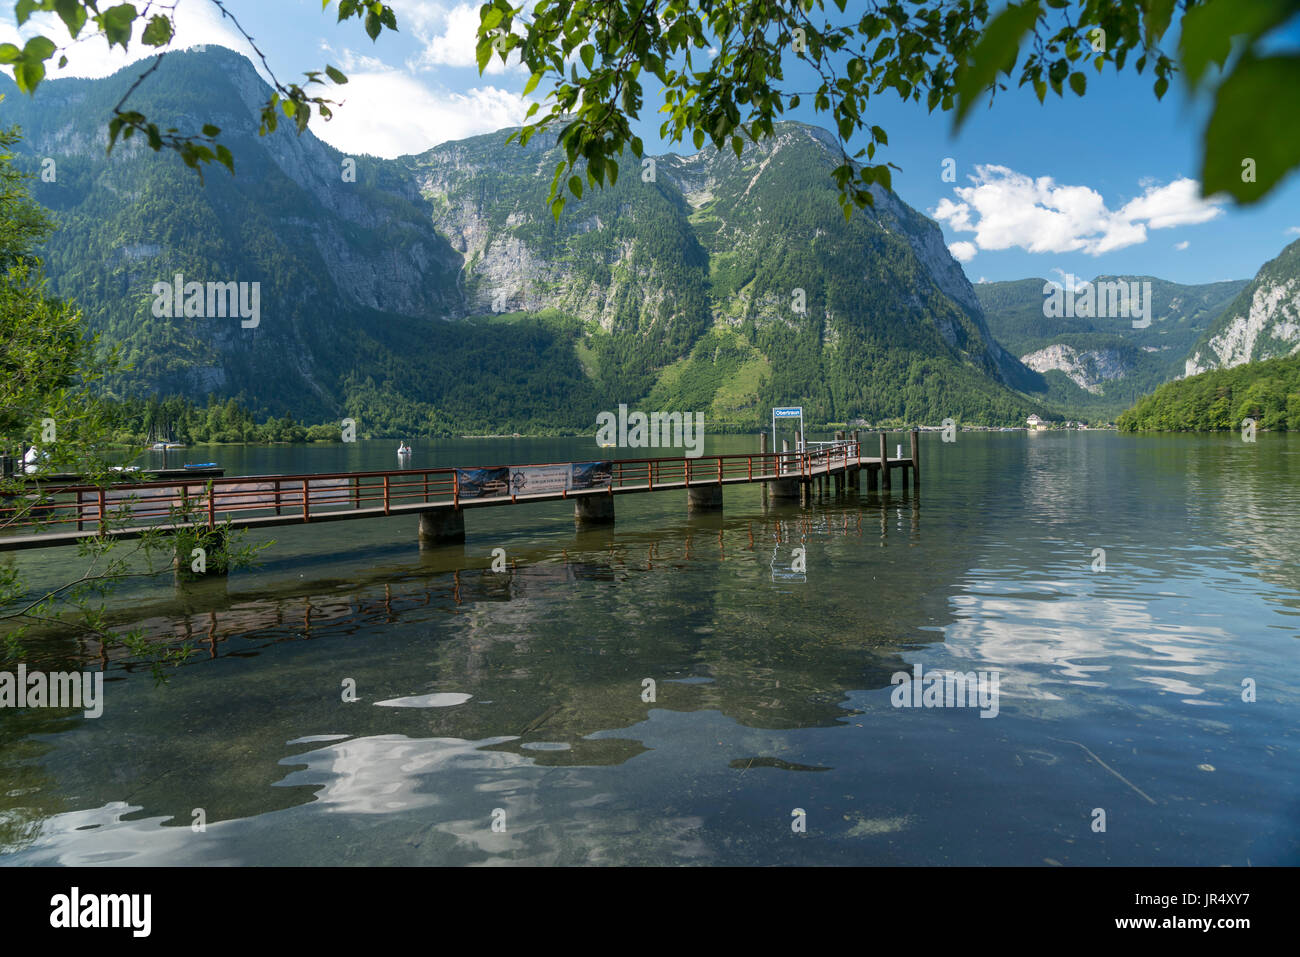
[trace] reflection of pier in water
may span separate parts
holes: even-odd
[[[145,610],[155,639],[194,641],[199,652],[180,672],[199,680],[172,680],[164,694],[133,693],[131,707],[110,714],[121,741],[83,766],[60,768],[60,785],[104,806],[127,799],[140,817],[166,815],[183,826],[200,793],[211,822],[324,800],[322,786],[286,767],[314,747],[347,751],[388,740],[419,752],[424,742],[460,740],[531,766],[620,765],[646,749],[633,729],[659,712],[710,712],[743,728],[776,730],[837,726],[860,719],[850,695],[887,688],[892,673],[907,670],[902,648],[935,637],[904,631],[922,596],[895,593],[871,620],[829,631],[811,616],[796,616],[773,629],[771,609],[783,607],[782,589],[727,588],[736,573],[765,575],[772,544],[806,542],[850,551],[907,541],[919,532],[919,497],[863,494],[815,512],[777,503],[755,517],[694,516],[653,531],[636,527],[578,532],[565,546],[513,551],[504,571],[492,572],[490,556],[450,547],[422,552],[420,562],[378,570],[362,582],[311,581],[239,598],[227,594],[223,580],[210,589],[184,589],[184,599]],[[380,699],[445,691],[471,695],[467,704],[443,708],[374,707]],[[719,758],[762,767],[794,756],[742,749]],[[302,733],[338,736],[338,745],[286,745],[285,722]],[[339,680],[355,676],[363,700],[351,706],[339,703]],[[129,747],[134,755],[127,778],[107,772]],[[658,681],[655,701],[640,697],[644,677]],[[277,656],[273,668],[238,660],[264,654]],[[687,609],[676,599],[685,581],[695,597]],[[306,640],[328,643],[328,655],[303,647]],[[285,720],[250,721],[243,715],[275,713]],[[176,714],[188,715],[185,734],[176,734]],[[943,604],[944,581],[933,582],[936,604]],[[15,730],[29,729],[28,715],[15,715]],[[427,780],[416,775],[411,784],[423,794]]]
[[[785,549],[815,539],[839,538],[866,542],[915,541],[919,533],[920,493],[906,492],[900,497],[869,494],[843,496],[842,507],[809,511],[795,505],[771,504],[762,517],[750,518],[703,514],[656,531],[610,527],[580,532],[570,546],[529,551],[513,550],[502,571],[492,571],[490,556],[469,556],[464,546],[422,551],[420,564],[391,566],[360,580],[343,581],[324,579],[295,586],[295,594],[280,588],[231,597],[223,579],[178,589],[174,599],[120,613],[143,627],[149,639],[162,644],[187,643],[196,650],[191,662],[223,656],[252,657],[275,643],[348,636],[424,614],[454,615],[479,604],[539,601],[581,582],[620,583],[635,575],[692,565],[754,560],[763,565],[775,545]],[[136,669],[122,648],[105,656],[102,647],[82,644],[77,658]]]

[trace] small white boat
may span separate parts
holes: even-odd
[[[398,456],[408,456],[412,454],[412,451],[410,446],[403,443],[399,445],[397,452]]]

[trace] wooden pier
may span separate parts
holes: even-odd
[[[764,483],[771,499],[810,502],[815,490],[859,488],[865,471],[869,491],[890,491],[895,476],[919,489],[918,432],[912,431],[908,457],[889,457],[888,434],[879,433],[877,455],[865,456],[857,433],[798,451],[767,451],[764,444],[758,453],[676,458],[613,459],[580,464],[566,463],[480,468],[435,468],[315,474],[212,477],[181,476],[100,486],[44,484],[46,500],[36,505],[11,502],[0,509],[0,551],[47,548],[99,537],[134,539],[149,531],[172,532],[184,529],[257,528],[354,520],[407,514],[419,517],[418,536],[422,545],[464,541],[466,510],[572,499],[578,524],[613,523],[615,498],[622,495],[685,490],[690,511],[721,509],[726,485]],[[470,473],[540,475],[549,471],[562,476],[564,469],[589,469],[585,476],[592,486],[525,493],[502,481],[469,484]]]

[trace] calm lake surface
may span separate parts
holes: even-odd
[[[0,862],[8,864],[804,864],[1259,865],[1300,863],[1300,567],[1300,436],[1157,436],[1020,432],[922,436],[923,489],[763,506],[758,486],[727,487],[723,514],[687,517],[684,491],[618,497],[616,526],[578,532],[565,502],[466,511],[467,544],[420,551],[414,516],[272,529],[247,540],[275,540],[256,569],[182,591],[165,576],[118,593],[118,615],[161,640],[191,637],[197,653],[160,688],[140,665],[109,664],[101,718],[60,710],[0,710]],[[184,461],[218,461],[231,474],[398,468],[393,441],[343,446],[185,449]],[[590,439],[416,441],[412,467],[594,460],[603,456]],[[998,676],[997,715],[978,707],[894,707],[891,675],[914,668]],[[71,549],[21,555],[28,576],[47,584],[79,567]],[[76,642],[52,640],[30,650],[29,667],[83,667]],[[757,437],[727,436],[708,442],[705,453],[753,451]],[[490,571],[494,548],[505,549],[509,570]]]

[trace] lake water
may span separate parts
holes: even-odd
[[[1300,436],[1262,434],[1254,445],[1236,437],[1014,432],[922,436],[923,489],[764,506],[757,486],[727,487],[723,514],[687,516],[684,491],[618,497],[616,526],[578,531],[565,503],[466,511],[467,544],[420,551],[414,516],[274,529],[248,540],[275,540],[256,569],[179,591],[167,577],[119,592],[115,614],[160,640],[192,638],[197,653],[157,688],[147,668],[114,659],[107,670],[102,717],[52,710],[0,710],[0,862],[11,864],[870,864],[1255,865],[1300,863],[1300,663]],[[230,475],[397,467],[393,441],[343,446],[185,449],[186,461],[218,461]],[[590,439],[416,441],[412,466],[587,461],[600,455]],[[987,707],[896,707],[892,675],[914,670],[984,674]],[[54,582],[80,566],[67,548],[18,558],[35,582]],[[30,667],[82,667],[78,643],[54,638],[29,651]],[[705,453],[754,450],[756,437],[721,436]],[[511,563],[503,573],[489,569],[498,547]]]

